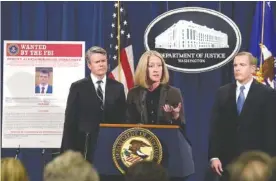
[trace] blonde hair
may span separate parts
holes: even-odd
[[[5,158],[1,159],[1,180],[6,181],[27,181],[29,180],[27,172],[24,166],[21,162],[20,160],[17,160],[11,157],[7,157],[9,158]]]
[[[160,53],[156,51],[150,50],[151,51],[147,51],[140,57],[139,62],[136,69],[134,77],[135,85],[141,86],[145,88],[149,88],[148,81],[149,81],[148,72],[148,63],[151,56],[154,56],[159,57],[162,63],[162,71],[161,84],[167,84],[169,80],[169,73],[167,68],[165,64],[165,61]]]
[[[249,59],[250,64],[253,65],[257,65],[257,59],[249,52],[248,52],[242,51],[244,52],[240,52],[234,57],[243,56],[247,56]]]
[[[102,48],[97,46],[94,46],[90,48],[86,51],[85,58],[87,62],[87,64],[90,64],[90,58],[92,54],[98,53],[104,55],[108,56],[107,55],[107,54],[106,50]]]
[[[228,168],[230,175],[230,181],[263,181],[268,179],[269,175],[269,165],[271,161],[271,157],[267,154],[263,152],[257,151],[249,151],[251,152],[246,152],[240,155],[237,160],[230,164]]]
[[[89,162],[85,160],[81,154],[81,153],[68,150],[68,151],[57,157],[54,160],[47,164],[44,170],[44,181],[77,181],[75,180],[82,181],[99,181],[99,176],[95,169],[94,168]]]
[[[275,181],[276,179],[276,157],[273,157],[269,166],[269,181]]]

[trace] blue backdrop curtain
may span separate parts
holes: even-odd
[[[22,40],[85,41],[86,50],[89,46],[97,45],[108,49],[109,43],[109,37],[111,29],[112,14],[114,9],[114,2],[1,2],[1,25],[2,29],[1,34],[2,40],[1,45],[3,45],[3,40]],[[187,133],[193,147],[196,173],[188,179],[191,181],[200,181],[204,180],[208,163],[207,156],[208,144],[209,122],[211,107],[218,87],[233,80],[232,71],[232,64],[230,63],[221,68],[210,72],[195,74],[187,74],[170,71],[171,79],[171,84],[181,89],[184,99],[184,106],[187,122]],[[157,16],[169,10],[182,7],[188,7],[195,6],[213,9],[221,12],[231,18],[239,26],[242,36],[242,43],[241,50],[248,51],[250,40],[250,36],[256,2],[185,2],[175,2],[158,1],[154,2],[124,2],[128,12],[128,17],[134,50],[135,66],[140,56],[145,50],[143,43],[144,32],[149,23]],[[24,155],[29,155],[37,156],[41,155],[41,149],[26,149],[21,151],[22,159],[30,173],[38,169],[39,172],[31,174],[31,181],[41,181],[42,162],[50,160],[51,151],[47,150],[44,157],[40,160],[24,160]],[[2,156],[15,156],[16,150],[14,149],[2,149]],[[270,2],[275,10],[276,2]],[[86,74],[90,73],[86,67]],[[3,48],[1,50],[3,54]]]

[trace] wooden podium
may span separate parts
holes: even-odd
[[[100,124],[100,127],[103,128],[129,128],[138,127],[151,129],[151,128],[172,129],[177,129],[181,128],[177,125],[157,125],[141,124]]]
[[[168,171],[170,177],[186,177],[194,173],[194,163],[192,153],[192,149],[185,136],[178,125],[156,125],[134,124],[101,124],[99,133],[98,138],[97,145],[94,156],[94,164],[98,172],[103,175],[119,175],[123,174],[118,170],[113,160],[112,153],[113,146],[116,140],[121,133],[129,129],[134,128],[143,128],[148,130],[154,134],[159,140],[162,146],[162,159],[161,163]]]

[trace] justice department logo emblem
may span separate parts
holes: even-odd
[[[168,11],[155,18],[148,26],[144,34],[144,45],[147,50],[155,50],[161,53],[166,62],[168,68],[175,71],[187,73],[198,73],[210,71],[222,67],[232,60],[235,55],[239,52],[242,41],[241,33],[237,24],[224,14],[214,10],[198,7],[185,7]]]
[[[124,174],[127,168],[133,164],[140,161],[153,161],[159,164],[161,162],[162,158],[162,147],[160,142],[158,138],[150,131],[146,129],[142,128],[131,128],[126,130],[117,137],[113,146],[112,153],[112,157],[116,167],[118,168],[120,172]]]

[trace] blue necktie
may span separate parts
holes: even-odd
[[[245,98],[243,90],[246,88],[243,86],[240,87],[240,92],[237,102],[237,106],[238,114],[240,114],[242,110],[244,102],[245,102]]]

